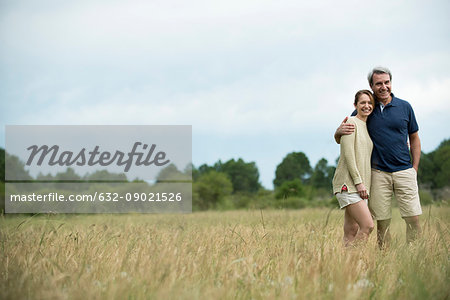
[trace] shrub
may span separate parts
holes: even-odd
[[[424,189],[419,189],[419,193],[420,201],[421,205],[429,205],[433,203],[434,201],[433,195],[432,194],[430,190]]]
[[[288,198],[293,197],[304,197],[306,193],[306,191],[300,179],[295,179],[293,180],[284,182],[276,191],[275,196],[276,199]]]

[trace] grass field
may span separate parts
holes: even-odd
[[[343,248],[342,241],[343,211],[323,209],[205,212],[182,215],[77,215],[3,216],[0,220],[0,245],[1,249],[0,268],[0,299],[255,299],[448,299],[450,295],[450,258],[448,250],[450,243],[450,207],[434,207],[425,207],[421,221],[424,231],[422,238],[410,246],[405,243],[405,224],[395,210],[392,225],[393,242],[390,248],[382,251],[376,248],[375,234],[371,235],[367,245],[354,248]]]

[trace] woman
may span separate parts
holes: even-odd
[[[333,190],[339,202],[341,209],[345,208],[344,231],[344,244],[347,246],[358,240],[366,241],[374,226],[374,224],[367,203],[370,191],[371,175],[371,167],[370,162],[373,145],[368,133],[366,125],[367,118],[372,112],[374,108],[374,99],[372,93],[367,90],[359,90],[355,96],[354,105],[357,113],[355,117],[351,117],[346,121],[355,125],[355,132],[349,135],[342,136],[340,144],[341,150],[339,161],[333,179]]]

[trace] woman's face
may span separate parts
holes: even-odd
[[[368,95],[364,94],[361,94],[358,99],[357,103],[355,106],[357,113],[360,117],[365,117],[369,116],[372,112],[373,110],[373,106],[370,99]]]

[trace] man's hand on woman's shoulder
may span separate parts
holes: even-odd
[[[340,144],[340,140],[342,135],[346,135],[350,134],[354,132],[355,128],[354,124],[348,123],[347,124],[348,117],[345,117],[345,118],[340,125],[336,130],[334,137],[337,143]]]

